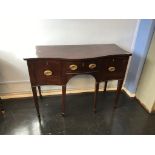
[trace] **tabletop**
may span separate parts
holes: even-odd
[[[90,44],[86,45],[42,45],[36,46],[36,58],[52,58],[69,59],[79,59],[94,58],[107,56],[114,55],[131,55],[131,53],[125,50],[114,44]],[[27,58],[24,60],[30,59],[34,59],[32,58]]]

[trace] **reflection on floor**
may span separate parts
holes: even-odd
[[[24,135],[35,134],[39,135],[42,134],[51,135],[55,134],[60,135],[64,134],[69,135],[73,134],[76,135],[95,135],[99,134],[103,135],[108,134],[155,134],[155,115],[151,115],[146,112],[135,100],[128,97],[122,92],[119,102],[120,106],[114,112],[112,107],[115,95],[115,93],[109,92],[104,93],[100,92],[98,96],[97,112],[95,115],[92,110],[93,98],[93,93],[72,94],[68,94],[66,100],[66,116],[63,118],[60,114],[61,104],[61,95],[53,96],[45,96],[40,102],[40,107],[42,122],[39,124],[32,98],[18,99],[9,99],[3,101],[5,106],[6,112],[4,116],[0,116],[0,134],[9,135],[17,135],[21,134]]]

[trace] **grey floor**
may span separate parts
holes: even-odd
[[[115,93],[109,92],[104,93],[100,92],[98,96],[97,112],[95,115],[92,111],[93,98],[94,94],[92,93],[71,94],[67,94],[66,103],[66,116],[62,117],[60,114],[61,104],[61,95],[51,96],[46,96],[41,100],[39,99],[41,118],[41,125],[38,120],[32,98],[17,99],[13,99],[3,100],[4,105],[6,112],[4,116],[0,116],[0,135],[13,135],[26,134],[35,135],[33,134],[41,135],[39,134],[48,135],[104,135],[108,134],[117,135],[128,135],[155,134],[155,115],[151,115],[146,112],[139,104],[136,100],[130,98],[123,93],[121,94],[119,102],[119,108],[113,111],[113,104]]]

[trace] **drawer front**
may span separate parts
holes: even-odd
[[[43,85],[50,84],[59,84],[61,81],[61,63],[60,61],[50,60],[36,60],[38,61],[34,61],[33,64],[34,75],[37,82],[37,84],[45,84]]]
[[[128,58],[126,57],[113,57],[109,58],[104,58],[102,63],[103,77],[110,80],[111,79],[120,79],[124,78],[125,74],[128,61]]]
[[[93,60],[88,60],[84,62],[84,70],[89,73],[90,72],[98,72],[99,71],[100,63],[98,59],[91,59]]]
[[[63,69],[64,73],[74,73],[72,74],[76,73],[80,73],[83,72],[83,68],[84,62],[80,61],[65,61],[63,65]]]
[[[64,62],[63,72],[69,74],[75,74],[86,73],[97,72],[99,67],[99,62],[96,60],[82,60],[80,61],[68,61]]]

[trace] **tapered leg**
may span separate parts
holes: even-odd
[[[38,88],[40,98],[42,98],[41,89],[41,87],[39,85]]]
[[[99,87],[99,82],[96,82],[95,86],[95,90],[94,103],[93,110],[96,114],[96,110],[97,98]]]
[[[32,86],[33,99],[35,104],[36,109],[39,120],[40,121],[41,120],[40,116],[39,107],[37,95],[37,91],[36,87],[34,87]]]
[[[0,100],[0,110],[3,115],[5,112],[2,101],[1,97]]]
[[[65,105],[66,91],[66,85],[63,85],[62,88],[62,99],[61,112],[62,116],[66,115],[65,114]]]
[[[108,81],[105,81],[104,90],[104,92],[106,92],[107,84]]]
[[[117,106],[120,95],[123,83],[123,80],[118,80],[117,89],[116,96],[114,104],[114,108],[117,108],[118,104]]]

